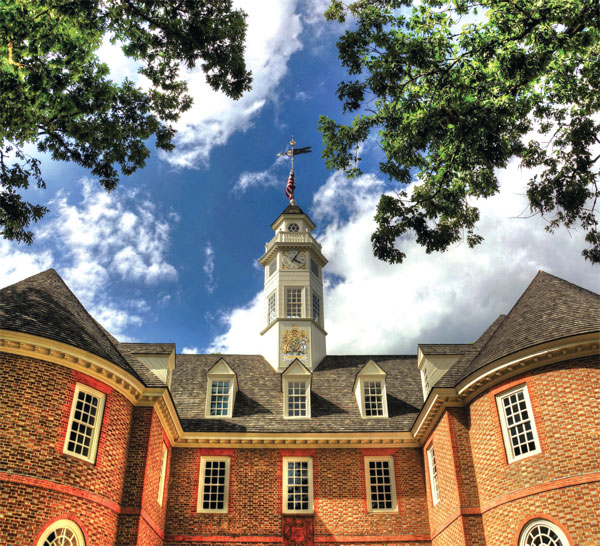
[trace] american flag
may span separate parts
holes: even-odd
[[[288,179],[285,192],[288,199],[292,200],[294,196],[295,183],[294,172],[295,171],[291,170]]]

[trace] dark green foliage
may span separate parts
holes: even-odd
[[[470,204],[473,198],[493,196],[499,190],[495,169],[504,168],[512,156],[520,158],[524,167],[540,167],[540,173],[530,180],[527,192],[531,211],[547,217],[549,232],[560,226],[584,228],[589,248],[582,253],[590,261],[600,263],[600,236],[595,210],[598,191],[600,156],[592,152],[600,143],[600,3],[596,0],[424,0],[413,8],[411,0],[359,0],[347,6],[334,0],[325,16],[342,22],[351,14],[357,23],[338,40],[339,58],[352,79],[339,85],[338,95],[346,111],[358,113],[350,127],[322,116],[319,122],[325,146],[323,155],[329,168],[345,170],[350,177],[361,174],[356,157],[357,147],[374,132],[387,159],[379,164],[382,173],[398,184],[397,194],[382,196],[375,217],[379,227],[372,236],[374,255],[391,263],[402,262],[406,254],[397,247],[399,237],[411,231],[428,252],[443,251],[463,237],[471,248],[484,240],[475,230],[480,211]],[[404,189],[416,173],[418,182],[410,196]],[[536,129],[540,136],[536,139],[529,134]]]
[[[185,85],[179,78],[180,62],[189,69],[200,62],[209,85],[237,100],[250,86],[251,76],[245,66],[243,54],[246,25],[244,12],[232,9],[231,0],[89,0],[83,1],[51,0],[1,0],[0,8],[0,231],[5,238],[31,243],[33,237],[27,226],[42,217],[46,208],[25,202],[19,193],[33,181],[38,187],[44,187],[38,161],[22,152],[25,144],[36,143],[38,150],[48,152],[54,159],[72,161],[90,170],[107,190],[115,189],[121,173],[127,176],[144,165],[149,152],[144,142],[153,135],[159,149],[172,150],[174,131],[172,124],[192,104]],[[143,64],[140,71],[152,84],[148,91],[143,91],[128,80],[118,84],[110,80],[109,68],[95,54],[105,35],[123,43],[123,52]]]

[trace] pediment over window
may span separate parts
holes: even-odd
[[[353,388],[362,418],[388,418],[386,386],[386,379],[387,373],[371,359],[356,376]]]
[[[206,372],[207,382],[206,411],[206,417],[211,418],[231,418],[233,414],[233,409],[236,395],[238,390],[237,375],[227,363],[222,357]]]

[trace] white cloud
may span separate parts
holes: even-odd
[[[36,230],[36,242],[30,247],[18,247],[15,243],[0,242],[0,258],[8,265],[1,274],[0,281],[5,284],[18,281],[54,266],[67,284],[93,316],[113,334],[124,340],[127,327],[142,325],[142,315],[149,310],[148,302],[134,296],[116,299],[110,290],[117,282],[155,285],[160,282],[168,282],[177,279],[177,271],[167,260],[166,256],[170,242],[170,225],[149,201],[139,199],[135,192],[116,191],[109,194],[94,181],[83,179],[81,183],[81,201],[75,205],[70,202],[68,193],[60,192],[51,204],[52,211]]]
[[[325,271],[325,325],[327,333],[328,354],[416,354],[417,343],[473,342],[499,314],[508,312],[539,269],[593,290],[598,289],[597,270],[580,255],[585,245],[583,232],[560,230],[553,235],[544,231],[545,221],[540,218],[517,218],[526,208],[524,185],[530,174],[518,169],[516,162],[500,173],[502,193],[478,203],[481,210],[480,232],[486,239],[479,247],[470,250],[465,243],[456,245],[444,254],[428,254],[409,237],[401,242],[408,257],[402,265],[391,265],[376,260],[372,254],[370,236],[375,227],[373,217],[377,201],[384,185],[373,176],[366,175],[349,182],[339,173],[333,174],[315,196],[311,216],[328,224],[317,236],[329,261]],[[212,348],[222,352],[260,352],[260,337],[258,333],[264,322],[264,301],[260,293],[248,305],[228,312],[222,320],[228,330],[213,341]]]
[[[216,286],[214,276],[215,260],[215,256],[214,251],[209,241],[204,248],[205,262],[203,266],[203,270],[207,277],[207,280],[205,285],[206,289],[209,294],[215,290]]]
[[[180,355],[181,354],[199,354],[199,349],[196,347],[184,347],[181,351]]]
[[[295,100],[297,101],[304,102],[309,100],[313,97],[310,94],[304,91],[298,91],[295,96]]]
[[[291,56],[303,47],[298,38],[302,29],[300,18],[295,12],[296,0],[262,0],[258,2],[239,2],[239,6],[248,14],[248,25],[245,56],[248,68],[253,72],[252,90],[236,102],[223,94],[214,92],[206,83],[203,71],[199,68],[183,73],[195,105],[182,116],[177,126],[176,149],[173,153],[161,153],[161,157],[178,167],[194,167],[207,164],[212,148],[225,144],[233,132],[246,131],[252,124],[254,118],[269,100],[273,100],[278,85],[287,71],[287,64]]]
[[[281,176],[282,169],[280,167],[283,165],[287,165],[289,169],[290,162],[289,158],[285,156],[278,156],[272,165],[265,170],[256,172],[250,172],[246,171],[241,174],[231,192],[240,194],[253,187],[274,187],[279,186],[284,189],[287,179],[284,177],[288,175]]]
[[[31,252],[31,247],[19,246],[4,239],[0,239],[0,263],[2,263],[0,270],[0,287],[8,286],[52,267],[53,261],[52,253],[48,250],[37,253]]]

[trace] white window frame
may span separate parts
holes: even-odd
[[[498,412],[508,463],[512,463],[537,454],[541,453],[541,448],[537,431],[534,417],[526,384],[522,384],[502,392],[496,395],[496,401]],[[526,405],[526,411],[528,412],[535,449],[519,455],[515,455],[510,435],[508,422],[503,400],[508,397],[519,392],[523,392],[524,401]]]
[[[562,546],[571,546],[566,536],[562,530],[555,524],[547,520],[541,518],[537,518],[527,523],[527,524],[522,530],[520,535],[519,540],[518,546],[528,546],[527,539],[527,535],[532,532],[533,529],[538,526],[545,526],[549,528],[553,532],[554,532],[562,543]]]
[[[277,271],[278,267],[277,256],[276,256],[269,262],[268,267],[268,273],[267,277],[269,278]]]
[[[313,292],[312,295],[312,307],[311,311],[312,317],[315,322],[319,323],[321,322],[322,312],[321,298],[319,294]],[[318,316],[315,317],[315,300],[316,300],[318,308]]]
[[[75,389],[72,402],[70,415],[63,449],[63,453],[76,458],[95,464],[102,426],[106,395],[98,390],[81,383],[77,383]],[[80,392],[96,397],[98,399],[98,403],[92,435],[90,442],[88,457],[68,449],[68,445],[70,441],[70,437],[74,420],[78,398]]]
[[[432,494],[432,500],[433,506],[436,506],[440,501],[439,482],[437,472],[437,467],[435,457],[435,453],[433,443],[426,450],[428,462],[429,473],[431,490]]]
[[[282,473],[283,477],[282,484],[282,510],[284,514],[314,514],[314,497],[313,474],[313,457],[282,457]],[[304,510],[293,510],[288,509],[288,462],[307,462],[308,484],[308,509]]]
[[[304,287],[298,286],[287,286],[285,289],[285,317],[293,319],[296,318],[303,318],[304,314],[303,312],[304,306]],[[300,310],[300,314],[297,316],[290,316],[290,306],[289,295],[292,290],[298,290],[300,293],[300,304],[299,302]],[[296,305],[296,303],[293,304]]]
[[[267,298],[267,324],[269,325],[273,323],[277,318],[277,292],[273,291]],[[271,311],[271,301],[273,301],[273,308]],[[272,311],[272,316],[270,315]]]
[[[157,502],[161,507],[163,503],[164,492],[166,477],[166,473],[168,457],[168,448],[163,440],[162,445],[161,463],[160,470],[159,484],[157,498]]]
[[[70,520],[62,519],[63,520],[55,521],[46,528],[37,542],[36,546],[44,546],[48,538],[51,533],[61,529],[69,530],[74,536],[77,542],[76,546],[85,546],[85,538],[81,529],[76,523]]]
[[[398,508],[397,504],[397,500],[395,476],[395,468],[393,456],[365,456],[364,459],[365,479],[367,503],[368,507],[368,512],[381,513],[386,513],[397,512]],[[371,475],[369,465],[370,462],[387,462],[389,470],[392,507],[390,508],[373,508],[373,498],[371,492],[371,488],[372,484],[371,479]]]
[[[234,387],[234,381],[232,377],[226,376],[214,376],[208,378],[207,385],[208,389],[207,393],[206,410],[206,418],[216,419],[231,418],[233,411],[234,395],[233,397]],[[227,398],[227,414],[211,414],[211,407],[213,394],[212,391],[213,383],[223,382],[228,381]]]
[[[299,377],[290,376],[289,378],[284,378],[284,418],[289,419],[310,419],[311,415],[310,394],[311,381],[310,378],[306,379]],[[290,383],[303,383],[305,387],[305,394],[306,414],[301,416],[290,415],[289,400],[289,389]]]
[[[201,456],[197,506],[197,513],[227,513],[228,511],[229,488],[230,476],[230,456]],[[225,479],[223,495],[223,509],[207,509],[203,508],[203,499],[205,490],[206,464],[208,462],[225,462]]]

